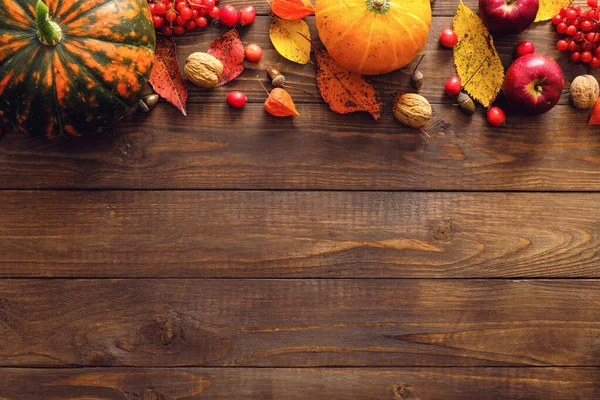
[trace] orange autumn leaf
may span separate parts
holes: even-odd
[[[185,117],[186,113],[186,103],[188,95],[187,89],[181,73],[176,54],[176,46],[175,42],[157,34],[154,65],[148,82],[153,88],[155,92],[179,109]]]
[[[589,120],[588,125],[600,125],[600,99],[598,99],[595,103],[592,109],[592,111]]]
[[[296,109],[294,103],[290,94],[285,90],[281,88],[274,88],[269,95],[267,99],[264,104],[265,110],[270,114],[277,117],[297,116],[300,115]]]
[[[296,20],[301,19],[314,14],[315,10],[310,0],[271,0],[271,8],[274,13],[281,18],[289,20]]]
[[[324,48],[317,48],[315,51],[317,63],[317,84],[322,97],[329,105],[332,110],[338,113],[343,114],[359,111],[365,111],[371,114],[375,120],[380,119],[382,108],[382,102],[374,86],[366,81],[361,75],[348,71],[344,69],[332,59]]]

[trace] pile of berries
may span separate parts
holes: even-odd
[[[567,50],[571,52],[570,59],[574,62],[580,61],[584,63],[588,63],[593,68],[600,66],[600,26],[599,21],[600,17],[599,0],[587,0],[587,5],[591,8],[588,10],[583,10],[580,5],[575,4],[568,7],[563,7],[558,14],[553,17],[552,21],[555,26],[558,33],[567,35],[564,39],[559,40],[556,44],[556,48],[561,51]]]
[[[255,19],[256,15],[256,11],[254,7],[250,5],[242,7],[239,12],[235,7],[228,5],[220,8],[215,4],[220,0],[148,0],[149,7],[152,15],[152,21],[157,31],[161,32],[164,36],[183,35],[187,31],[191,31],[200,28],[205,28],[208,24],[208,18],[218,19],[221,24],[230,27],[232,27],[238,24],[245,25],[251,24]]]

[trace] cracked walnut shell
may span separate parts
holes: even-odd
[[[223,72],[223,65],[217,58],[207,53],[199,52],[195,52],[188,57],[185,63],[184,69],[190,81],[199,86],[206,88],[212,88],[216,87]]]

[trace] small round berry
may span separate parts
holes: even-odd
[[[187,21],[185,25],[185,29],[188,31],[192,31],[192,30],[196,29],[197,26],[194,20],[191,19]]]
[[[192,18],[193,14],[193,12],[191,8],[187,7],[183,7],[179,12],[181,18],[187,21],[188,20]]]
[[[238,12],[235,7],[229,5],[225,5],[220,11],[219,18],[219,22],[223,25],[229,27],[233,27],[238,23],[239,17]]]
[[[173,28],[173,33],[176,35],[180,36],[184,35],[186,31],[184,27],[182,26],[177,26]]]
[[[240,91],[232,91],[227,95],[226,99],[228,103],[231,107],[237,108],[241,108],[244,107],[247,102],[247,98],[245,94]]]
[[[566,30],[566,34],[570,36],[574,36],[577,32],[577,27],[574,25],[569,25]]]
[[[217,6],[212,7],[214,8],[209,9],[208,14],[210,17],[214,19],[219,18],[220,10]]]
[[[152,18],[153,24],[155,28],[159,28],[163,26],[164,22],[164,20],[162,16],[158,15],[153,15]]]
[[[172,9],[168,9],[165,13],[165,20],[171,23],[175,22],[175,21],[178,16],[176,12]]]
[[[253,23],[256,17],[256,12],[255,8],[251,5],[246,5],[240,9],[239,16],[239,20],[241,25],[243,26],[248,25]]]
[[[590,8],[594,9],[598,8],[599,1],[597,0],[587,0],[587,4]]]
[[[557,33],[562,34],[566,32],[568,26],[563,21],[556,26],[556,29]]]
[[[248,61],[253,62],[259,62],[263,54],[263,51],[261,47],[256,44],[249,44],[245,49],[245,56]]]
[[[517,47],[516,52],[518,57],[521,57],[528,54],[533,54],[535,50],[533,42],[526,40],[522,41],[521,41]]]
[[[590,51],[583,51],[580,56],[580,60],[585,63],[589,63],[591,61],[592,57],[592,55]]]
[[[562,16],[561,18],[560,14],[555,15],[552,19],[552,23],[555,25],[558,25],[561,21],[562,23]]]
[[[148,3],[148,4],[151,14],[156,14],[156,4],[154,3]]]
[[[598,68],[596,67],[600,66],[600,58],[594,56],[589,63],[590,67],[594,68]]]
[[[161,31],[164,36],[169,37],[173,35],[173,28],[167,25],[166,25],[162,27]]]
[[[195,23],[197,26],[198,27],[203,28],[207,26],[208,22],[207,18],[203,16],[200,16],[195,19]]]
[[[576,51],[575,51],[571,53],[570,57],[571,61],[576,62],[580,60],[580,56],[581,56],[580,52]]]
[[[571,8],[567,10],[565,17],[570,20],[574,20],[578,15],[578,13],[575,9]]]
[[[487,112],[487,120],[490,125],[498,127],[504,125],[506,119],[505,114],[501,108],[493,106],[495,107],[490,107]]]
[[[597,46],[594,50],[594,52],[595,56],[600,58],[600,45],[598,48]]]
[[[593,27],[593,23],[589,20],[585,20],[581,22],[580,26],[582,31],[586,32],[592,29]]]
[[[203,0],[203,5],[209,10],[213,8],[216,4],[215,0]]]
[[[181,12],[181,9],[184,8],[188,7],[188,5],[187,1],[178,1],[175,6],[175,9],[179,12]]]
[[[166,12],[167,8],[167,7],[164,3],[160,2],[159,3],[155,3],[155,13],[159,15],[163,15]]]
[[[447,29],[443,29],[441,33],[439,38],[440,42],[443,46],[448,48],[452,48],[457,44],[458,40],[458,36],[456,32],[449,28],[445,28]]]
[[[579,49],[579,45],[576,42],[572,41],[568,43],[568,50],[572,52],[577,50]]]
[[[457,76],[452,76],[446,81],[444,89],[447,95],[450,96],[454,96],[458,94],[460,92],[461,88],[461,81],[459,77]]]
[[[569,44],[567,41],[563,40],[559,40],[556,45],[556,48],[561,51],[567,50]]]
[[[598,19],[600,15],[598,11],[599,10],[594,9],[590,9],[587,13],[588,18],[590,18],[594,20],[598,20]]]
[[[568,10],[568,7],[562,7],[560,10],[559,15],[562,15],[560,16],[565,17]]]

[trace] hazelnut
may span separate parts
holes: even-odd
[[[578,109],[588,109],[592,107],[598,98],[600,89],[598,82],[594,76],[590,75],[580,75],[573,80],[570,87],[571,99],[574,106]]]
[[[412,93],[401,93],[396,96],[393,106],[393,113],[397,120],[406,125],[413,128],[419,128],[426,124],[431,119],[432,111],[430,104],[423,96]]]
[[[223,72],[223,65],[217,58],[207,53],[199,52],[195,52],[187,58],[184,69],[190,81],[199,86],[206,88],[214,88],[217,84]]]

